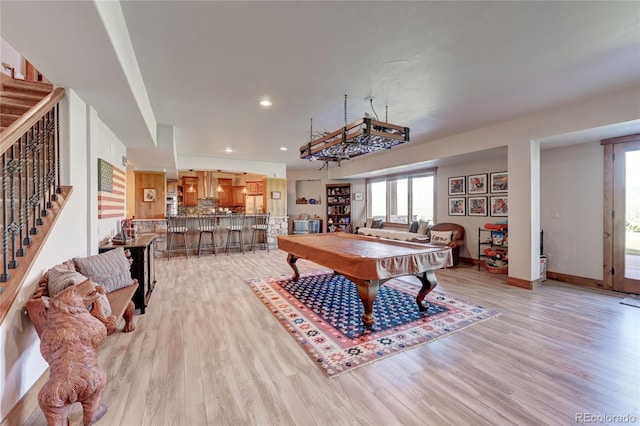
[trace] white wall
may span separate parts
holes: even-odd
[[[473,216],[450,216],[448,209],[448,177],[466,176],[468,181],[468,175],[486,173],[487,175],[487,183],[489,183],[489,177],[491,172],[499,172],[507,170],[507,158],[505,154],[498,157],[488,160],[469,162],[447,166],[442,166],[437,168],[436,199],[436,223],[448,222],[457,223],[465,228],[465,244],[460,252],[460,256],[470,258],[477,258],[478,250],[478,228],[483,226],[484,224],[507,219],[507,217]],[[491,193],[479,194],[476,196],[486,196],[488,202]],[[469,195],[455,197],[461,197],[468,198]]]
[[[603,148],[598,141],[582,141],[583,143],[540,151],[540,226],[544,233],[544,251],[549,257],[548,269],[555,272],[593,279],[602,279],[603,221]],[[506,217],[448,216],[448,202],[447,185],[450,177],[507,170],[507,156],[502,156],[493,160],[487,161],[469,162],[438,168],[437,199],[437,222],[455,222],[465,227],[465,245],[461,251],[461,256],[476,259],[478,252],[478,228]],[[560,217],[553,217],[556,212]]]
[[[2,38],[0,38],[0,62],[10,65],[14,68],[14,74],[15,78],[24,79],[24,61],[21,54],[17,51],[7,42]],[[4,70],[2,66],[2,70],[5,74],[10,75],[9,71]]]
[[[97,221],[97,211],[87,206],[97,205],[97,154],[102,155],[104,159],[116,164],[115,158],[125,154],[125,146],[109,132],[86,104],[72,91],[68,90],[67,95],[61,103],[61,143],[63,147],[61,162],[61,177],[63,185],[73,185],[73,191],[26,278],[24,286],[0,327],[0,386],[1,391],[0,410],[0,419],[5,418],[11,409],[49,366],[42,358],[39,349],[39,339],[24,309],[26,302],[31,296],[44,272],[54,265],[74,257],[81,257],[96,253],[99,242],[97,236],[114,232],[108,228],[115,220]]]
[[[541,226],[544,231],[544,250],[548,257],[548,269],[555,272],[600,280],[603,280],[603,154],[604,148],[598,141],[559,148],[541,150],[540,185],[541,190],[540,209]]]

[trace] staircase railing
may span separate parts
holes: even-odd
[[[27,256],[28,251],[39,251],[41,244],[32,247],[33,237],[37,235],[46,218],[63,191],[60,180],[60,101],[65,95],[65,89],[57,88],[43,99],[30,110],[0,133],[0,162],[2,166],[2,172],[0,176],[0,196],[1,208],[0,217],[2,250],[0,268],[0,323],[4,318],[8,309],[14,301],[28,270],[22,267],[21,274],[12,274],[12,270],[17,270],[23,259],[29,262],[33,261],[34,255]]]

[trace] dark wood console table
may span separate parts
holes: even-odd
[[[140,310],[140,314],[144,314],[151,294],[155,286],[156,281],[155,276],[155,235],[141,235],[134,239],[128,240],[127,244],[106,244],[99,247],[99,254],[119,247],[130,250],[133,261],[131,267],[131,272],[132,278],[137,279],[139,283],[138,289],[132,298],[134,302],[136,310]]]

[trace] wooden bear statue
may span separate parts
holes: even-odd
[[[67,410],[74,402],[81,402],[83,409],[83,422],[85,426],[93,424],[103,417],[107,410],[106,406],[100,403],[101,398],[106,381],[106,372],[98,364],[98,352],[107,337],[107,328],[87,310],[87,306],[100,296],[95,290],[88,294],[84,294],[80,287],[74,285],[69,287],[54,297],[42,297],[43,302],[47,310],[47,321],[41,335],[40,352],[50,367],[50,376],[38,395],[38,401],[49,426],[67,425]]]

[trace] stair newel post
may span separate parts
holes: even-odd
[[[7,199],[7,177],[6,156],[3,152],[2,157],[3,170],[2,168],[2,198],[3,202],[2,215],[2,245],[3,251],[2,256],[3,260],[2,265],[2,273],[0,273],[0,282],[7,282],[10,277],[8,265],[9,264],[8,241],[8,222]]]
[[[16,142],[17,150],[17,161],[18,165],[17,176],[17,185],[18,193],[17,197],[18,203],[18,209],[19,235],[20,247],[16,255],[21,257],[26,254],[24,246],[28,245],[32,242],[28,236],[27,227],[25,224],[25,216],[28,211],[28,208],[25,201],[25,188],[26,182],[24,172],[26,169],[26,165],[24,161],[24,141],[26,137],[26,133]]]
[[[55,165],[56,173],[56,189],[55,193],[58,194],[62,193],[61,185],[60,170],[60,159],[61,155],[60,146],[60,138],[59,134],[60,128],[59,103],[56,103],[54,107],[55,127],[55,155],[56,167]],[[57,199],[57,195],[54,194],[55,199]]]
[[[34,235],[38,233],[38,215],[39,205],[38,207],[39,200],[37,188],[37,153],[38,147],[36,133],[36,126],[35,124],[31,129],[29,141],[29,160],[31,163],[31,174],[30,178],[31,184],[31,191],[29,196],[30,210],[33,217],[32,222],[33,225],[30,230],[30,234]]]

